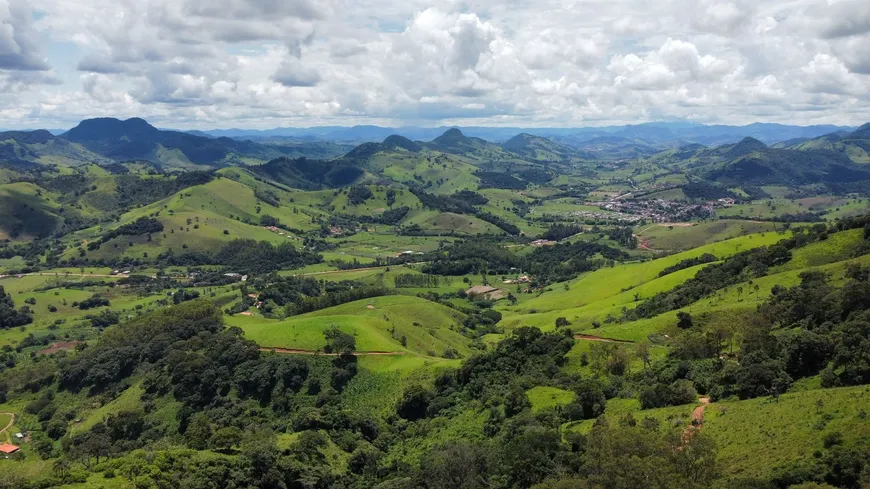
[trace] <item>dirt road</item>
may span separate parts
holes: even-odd
[[[259,351],[287,354],[312,355],[335,356],[339,355],[336,353],[327,353],[317,350],[296,349],[290,348],[260,347]],[[368,351],[356,351],[352,354],[356,356],[388,356],[405,355],[406,352],[369,351]]]
[[[701,397],[697,400],[701,404],[693,409],[691,423],[682,431],[681,441],[684,446],[703,426],[704,422],[704,413],[706,408],[711,402],[710,397]]]
[[[303,276],[322,275],[327,274],[348,273],[358,271],[368,271],[373,270],[384,269],[390,267],[390,265],[383,266],[369,267],[350,269],[344,270],[331,270],[315,272],[311,272],[298,274],[293,274],[293,276]],[[420,265],[427,264],[430,262],[415,262],[411,263],[405,263],[398,265],[392,265],[392,267],[400,267],[408,265]]]
[[[711,401],[709,397],[700,397],[699,399],[700,405],[695,408],[692,413],[692,424],[697,427],[702,426],[704,421],[704,413],[706,408],[710,403]]]
[[[586,334],[575,334],[573,339],[578,339],[582,340],[598,342],[618,343],[631,344],[635,342],[627,340],[622,340],[607,338]]]
[[[13,413],[0,413],[1,414],[10,416],[10,420],[8,424],[0,430],[0,435],[6,434],[7,442],[11,439],[7,432],[13,425],[15,420],[15,414]]]
[[[114,278],[126,278],[129,276],[124,274],[117,274],[113,275],[109,274],[77,274],[55,273],[48,273],[36,272],[32,273],[9,275],[0,275],[0,279],[12,277],[18,278],[26,276],[47,276],[59,278],[76,277]],[[152,275],[149,277],[153,279],[157,277]]]

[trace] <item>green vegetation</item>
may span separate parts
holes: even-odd
[[[828,487],[858,489],[870,483],[870,389],[870,230],[862,133],[770,146],[751,139],[710,149],[696,145],[663,150],[639,139],[616,137],[580,142],[521,134],[499,145],[452,130],[428,143],[396,136],[350,148],[331,143],[272,144],[161,131],[135,119],[89,121],[62,137],[39,132],[3,136],[16,160],[0,161],[0,240],[0,429],[15,421],[0,438],[21,448],[0,462],[0,487],[142,488],[185,487],[444,489]]]

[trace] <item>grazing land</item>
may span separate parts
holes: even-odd
[[[441,489],[768,488],[861,488],[870,483],[870,196],[861,128],[835,146],[823,138],[770,146],[749,138],[715,146],[661,147],[635,141],[599,140],[594,151],[525,133],[498,144],[451,129],[429,142],[393,135],[380,142],[282,145],[224,138],[189,140],[152,128],[145,160],[117,159],[130,149],[93,127],[127,127],[126,139],[135,141],[142,122],[97,120],[52,141],[64,152],[41,152],[21,134],[8,137],[19,155],[42,155],[32,161],[0,161],[0,444],[14,444],[0,460],[0,488],[151,488],[188,487]]]

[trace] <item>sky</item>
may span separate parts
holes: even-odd
[[[142,117],[156,125],[183,129],[299,127],[335,125],[586,127],[660,121],[736,124],[759,122],[859,125],[870,119],[870,0],[503,0],[497,1],[339,0],[0,0],[0,128],[66,128],[90,117]]]

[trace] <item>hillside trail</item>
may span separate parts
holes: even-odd
[[[692,410],[692,417],[690,425],[685,428],[681,438],[684,443],[703,427],[704,421],[704,414],[707,407],[711,402],[708,396],[698,398],[700,404]]]
[[[626,340],[621,340],[601,337],[593,335],[585,334],[575,334],[573,339],[579,339],[589,341],[599,342],[614,343],[619,343],[630,344],[635,342]]]
[[[327,353],[317,350],[286,348],[266,347],[260,347],[258,350],[266,352],[272,352],[284,354],[314,355],[331,356],[338,356],[338,353]],[[407,353],[405,352],[373,351],[354,351],[352,355],[359,356],[391,356],[404,355]]]
[[[0,414],[7,415],[11,418],[8,424],[4,428],[0,429],[0,435],[6,434],[7,441],[11,440],[8,433],[5,433],[13,426],[15,419],[15,414],[13,413],[0,413]]]

